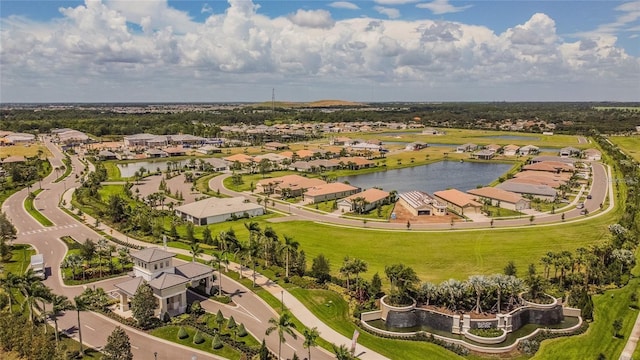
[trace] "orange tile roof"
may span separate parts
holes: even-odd
[[[456,189],[450,189],[446,190],[434,192],[434,195],[440,198],[446,202],[448,202],[457,206],[464,207],[468,206],[475,207],[480,207],[483,205],[473,199],[473,196]]]
[[[336,193],[340,192],[353,191],[359,188],[343,183],[337,182],[335,183],[329,183],[318,185],[308,189],[304,196],[317,196]]]
[[[223,158],[228,161],[233,162],[237,161],[241,163],[249,163],[253,161],[253,157],[248,155],[242,154],[236,154]]]
[[[502,189],[491,187],[482,187],[484,188],[473,189],[468,191],[468,193],[481,197],[498,200],[502,202],[511,203],[515,204],[524,198],[519,194],[508,191]]]
[[[354,194],[344,199],[351,200],[360,197],[364,198],[366,202],[373,203],[382,200],[388,197],[389,193],[385,191],[378,189],[374,188],[370,188],[359,193]]]

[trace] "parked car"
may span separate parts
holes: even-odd
[[[584,207],[584,203],[578,203],[576,206],[577,209],[583,209]]]
[[[586,199],[587,198],[588,199],[592,199],[592,195],[591,194],[587,195]]]

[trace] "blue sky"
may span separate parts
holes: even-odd
[[[258,101],[270,98],[270,89],[275,87],[282,100],[301,101],[334,98],[362,101],[550,101],[587,100],[640,101],[640,1],[453,1],[443,0],[301,1],[265,0],[167,1],[163,0],[13,1],[0,0],[0,102],[99,101]]]

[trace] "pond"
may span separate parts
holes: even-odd
[[[172,161],[175,165],[176,161],[165,159],[154,161],[144,161],[128,163],[118,163],[117,166],[120,171],[120,176],[124,178],[129,177],[133,177],[137,171],[144,167],[148,171],[155,172],[159,168],[164,172],[167,168],[167,163]],[[183,160],[181,161],[177,161],[178,167],[181,167],[187,164],[188,160]]]
[[[347,181],[352,185],[365,189],[373,187],[380,187],[386,191],[396,190],[400,193],[417,190],[426,192],[431,194],[435,191],[445,190],[449,188],[455,188],[462,191],[466,191],[475,188],[480,185],[485,186],[492,182],[507,172],[513,166],[510,164],[494,163],[441,161],[435,163],[413,167],[337,178],[339,182]]]

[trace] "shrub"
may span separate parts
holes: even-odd
[[[193,341],[194,344],[200,344],[204,342],[205,340],[198,330],[194,336]]]
[[[238,332],[238,336],[240,337],[244,337],[248,335],[248,333],[245,328],[244,324],[241,323],[239,326]]]
[[[522,340],[518,345],[518,349],[522,352],[528,355],[531,355],[535,354],[538,350],[540,345],[538,341],[532,340]]]
[[[191,313],[195,315],[201,315],[204,311],[201,306],[200,301],[196,300],[191,304],[190,311]]]
[[[212,344],[212,348],[217,350],[223,347],[223,344],[221,340],[219,335],[217,334],[216,334],[213,339]]]
[[[470,333],[477,336],[489,338],[499,337],[503,334],[502,330],[494,328],[483,329],[477,328],[473,328],[475,329],[470,329],[469,332]]]
[[[177,336],[180,339],[185,339],[189,336],[186,330],[181,326],[178,331]]]

